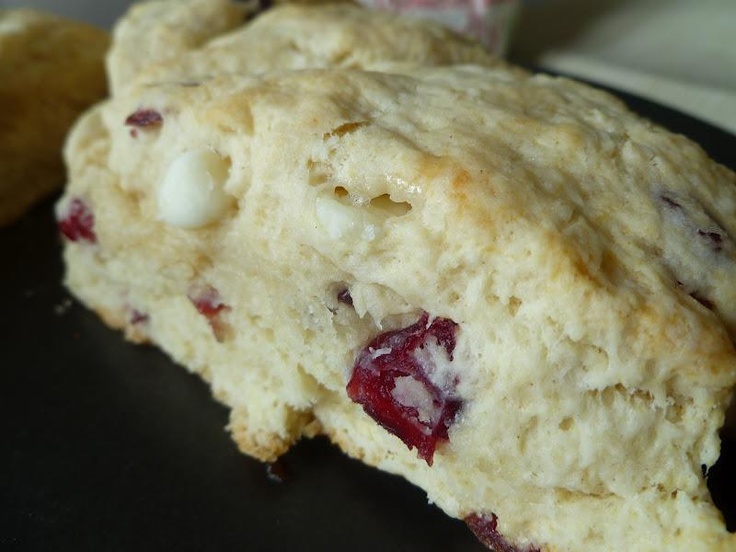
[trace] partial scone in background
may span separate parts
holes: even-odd
[[[0,9],[0,144],[0,225],[6,225],[16,220],[37,201],[62,187],[66,178],[61,153],[63,143],[70,126],[86,108],[105,97],[107,90],[103,59],[110,42],[109,33],[95,27],[36,10],[22,9],[12,10]]]

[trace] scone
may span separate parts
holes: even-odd
[[[104,58],[109,42],[108,33],[94,27],[35,10],[25,9],[0,9],[0,145],[0,226],[13,222],[38,200],[61,188],[65,180],[61,150],[66,133],[79,114],[106,95]]]
[[[736,380],[736,243],[736,177],[709,159],[698,146],[635,116],[613,97],[567,80],[479,66],[397,67],[383,72],[333,69],[274,72],[262,76],[224,75],[207,80],[133,87],[85,115],[65,147],[71,181],[56,210],[65,241],[66,285],[85,304],[134,341],[150,341],[209,382],[216,397],[231,408],[230,432],[244,453],[271,462],[301,438],[324,434],[351,456],[416,483],[449,515],[465,520],[487,546],[503,551],[734,551],[736,542],[710,499],[703,473],[719,456],[718,432]]]
[[[228,0],[156,0],[145,2],[136,2],[116,24],[113,30],[114,45],[108,54],[106,62],[110,88],[113,93],[127,84],[144,68],[150,65],[174,60],[187,52],[198,48],[214,37],[242,25],[249,14],[248,5]]]
[[[427,65],[443,65],[457,63],[500,65],[502,61],[486,52],[480,45],[451,31],[438,23],[396,16],[387,12],[368,10],[350,3],[320,4],[280,4],[246,21],[246,11],[227,0],[159,0],[138,4],[116,24],[113,43],[107,62],[111,88],[115,94],[134,84],[176,81],[194,83],[211,76],[225,73],[258,74],[278,69],[294,69],[338,67],[357,69],[378,69],[384,64],[397,62]]]

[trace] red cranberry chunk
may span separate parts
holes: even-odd
[[[75,242],[97,243],[97,238],[94,229],[94,215],[86,203],[78,198],[73,198],[67,206],[66,213],[62,215],[58,221],[58,226],[61,233],[69,240]]]
[[[401,439],[410,448],[416,448],[419,456],[431,465],[437,444],[448,440],[448,428],[452,425],[463,402],[456,392],[458,380],[456,372],[450,369],[453,359],[457,323],[445,318],[435,318],[430,322],[428,313],[424,313],[417,322],[405,328],[384,333],[375,338],[358,356],[347,389],[348,396],[363,407],[364,411],[384,428]]]
[[[131,309],[129,319],[130,323],[135,325],[147,323],[149,320],[149,315],[136,309]]]
[[[226,304],[223,301],[218,291],[209,285],[197,291],[189,294],[189,298],[197,309],[199,313],[210,319],[223,310],[228,308]]]
[[[188,297],[199,313],[207,318],[215,336],[218,341],[223,341],[227,329],[226,325],[221,319],[220,315],[231,308],[222,300],[218,290],[211,286],[205,286],[191,291],[188,295]]]
[[[498,522],[497,516],[493,513],[488,514],[484,513],[481,514],[475,513],[466,517],[464,521],[479,540],[484,545],[495,552],[540,552],[539,548],[530,545],[524,548],[520,548],[508,542],[504,536],[499,533],[497,528]]]
[[[145,129],[151,129],[162,126],[163,118],[160,112],[152,109],[142,109],[137,110],[126,118],[125,125]]]

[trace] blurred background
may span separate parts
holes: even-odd
[[[467,0],[465,6],[494,10],[502,14],[502,24],[513,23],[507,44],[497,44],[511,60],[529,66],[579,77],[623,90],[676,109],[736,134],[736,0],[518,0]],[[31,7],[44,9],[109,28],[133,1],[129,0],[0,0],[0,7]],[[461,8],[462,0],[437,0],[453,18]],[[403,8],[416,3],[411,0],[363,0],[384,5],[393,3]]]
[[[530,0],[524,3],[514,32],[510,55],[517,61],[581,77],[624,90],[683,111],[736,134],[736,0]]]
[[[133,0],[0,0],[0,7],[7,8],[34,8],[54,12],[58,14],[109,28],[119,16],[123,14],[129,5],[133,3]]]

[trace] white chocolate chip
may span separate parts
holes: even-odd
[[[348,234],[354,233],[356,225],[355,217],[350,208],[334,200],[325,198],[317,198],[316,205],[317,218],[322,226],[332,239],[339,239]]]
[[[361,238],[370,242],[377,237],[379,228],[377,220],[360,208],[347,205],[330,198],[319,197],[316,201],[316,212],[319,223],[332,239],[351,238]]]
[[[433,424],[440,418],[441,413],[424,384],[410,376],[401,376],[394,379],[394,387],[390,392],[395,401],[406,407],[417,409],[417,417],[420,422]]]
[[[449,395],[453,395],[453,390],[456,384],[456,369],[452,364],[450,356],[444,346],[439,343],[436,338],[432,336],[427,339],[424,344],[413,352],[413,356],[422,367],[423,372],[428,376],[433,385],[442,390]]]
[[[172,162],[158,191],[158,218],[172,225],[185,228],[196,228],[208,225],[220,218],[229,206],[231,199],[225,192],[223,188],[229,176],[229,166],[226,160],[211,150],[198,149],[183,153]]]

